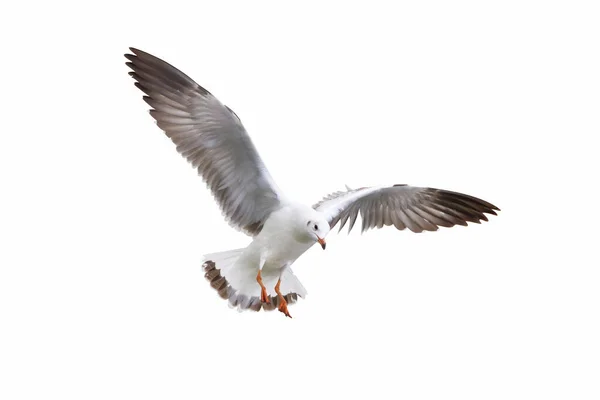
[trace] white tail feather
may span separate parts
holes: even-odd
[[[243,248],[231,250],[207,254],[203,255],[203,263],[207,261],[213,261],[216,265],[217,269],[221,271],[221,276],[226,276],[229,270],[234,266],[236,262],[243,253],[245,249]]]
[[[203,255],[203,264],[207,279],[211,282],[211,286],[217,290],[222,298],[227,299],[231,307],[237,307],[239,311],[250,309],[257,311],[262,307],[270,311],[278,302],[274,288],[280,276],[280,270],[268,269],[263,269],[262,274],[263,282],[272,301],[269,306],[260,302],[260,287],[256,279],[258,271],[258,264],[243,257],[244,248]],[[280,289],[289,304],[293,304],[298,296],[304,298],[307,292],[291,269],[287,268],[281,275],[281,282]]]

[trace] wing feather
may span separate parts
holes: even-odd
[[[362,223],[362,232],[370,229],[393,225],[398,230],[408,229],[414,232],[433,231],[438,230],[438,226],[449,227],[457,225],[466,226],[468,222],[480,223],[481,220],[488,221],[486,214],[496,215],[499,208],[490,203],[472,196],[450,191],[431,188],[424,188],[405,185],[371,187],[332,193],[312,207],[326,215],[332,229],[341,220],[340,231],[350,220],[348,232],[351,231],[360,212]]]
[[[192,164],[207,184],[230,225],[250,235],[255,235],[259,233],[265,221],[273,211],[281,207],[284,197],[268,172],[238,116],[206,90],[176,68],[160,59],[140,50],[130,48],[132,54],[124,55],[129,61],[125,64],[132,69],[131,75],[136,81],[135,85],[144,93],[143,99],[151,108],[150,113],[158,125],[174,143],[178,152]]]

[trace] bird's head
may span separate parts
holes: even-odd
[[[318,211],[306,216],[302,221],[303,236],[305,237],[307,241],[318,242],[325,251],[326,245],[325,238],[331,229],[328,222]]]

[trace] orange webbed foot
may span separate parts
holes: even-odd
[[[262,287],[261,290],[261,302],[265,303],[270,304],[270,299],[267,293],[267,291],[265,287]]]
[[[287,317],[292,318],[288,310],[287,303],[287,302],[282,294],[280,290],[281,280],[282,279],[279,279],[275,287],[275,291],[277,294],[279,299],[279,303],[278,310],[286,315]]]
[[[270,304],[270,300],[265,286],[264,285],[262,279],[261,272],[259,269],[256,279],[259,284],[261,288],[261,302],[265,303]]]
[[[286,300],[281,296],[280,297],[280,303],[278,309],[281,312],[286,316],[290,318],[292,318],[292,317],[289,312],[288,309]]]

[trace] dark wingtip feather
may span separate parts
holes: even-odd
[[[138,82],[135,82],[134,85],[141,91],[147,95],[150,95],[150,92],[145,86]],[[135,79],[137,79],[137,77],[135,74],[131,76]]]
[[[146,52],[138,49],[138,48],[133,47],[129,47],[129,49],[133,54],[135,56],[141,56],[148,55],[150,54]]]
[[[442,200],[442,204],[455,208],[463,213],[466,212],[471,216],[482,220],[489,221],[484,214],[497,215],[494,210],[499,210],[495,205],[476,197],[457,192],[431,188],[426,190],[435,197]]]

